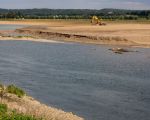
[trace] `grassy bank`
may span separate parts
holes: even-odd
[[[27,96],[25,92],[21,89],[13,85],[6,86],[2,85],[0,85],[0,120],[42,120],[40,119],[45,120],[82,120],[84,119],[77,116],[72,113],[65,112],[59,109],[54,108],[46,106],[47,105],[42,104],[33,98],[29,96]]]
[[[17,113],[17,112],[16,110],[12,110],[8,108],[7,104],[4,104],[3,101],[5,98],[7,93],[10,93],[15,95],[21,98],[21,97],[25,96],[25,92],[21,89],[13,85],[5,86],[1,84],[0,85],[0,96],[1,100],[0,105],[0,120],[41,120],[43,119],[36,118],[30,115],[26,115],[21,113]]]
[[[17,111],[9,110],[6,104],[0,104],[0,120],[42,120],[42,118],[40,119],[36,118],[32,116],[19,113],[15,112]]]

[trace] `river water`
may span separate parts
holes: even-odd
[[[24,41],[0,41],[0,82],[7,84],[14,84],[24,89],[27,93],[45,104],[71,112],[85,118],[87,120],[149,120],[150,116],[150,49],[134,48],[128,48],[130,49],[137,50],[140,52],[136,52],[126,53],[121,55],[115,54],[108,50],[111,47],[105,46],[87,45],[83,45],[72,43],[43,43]]]
[[[15,25],[7,24],[9,25],[1,24],[0,25],[0,30],[12,30],[24,27],[28,26],[26,25]]]

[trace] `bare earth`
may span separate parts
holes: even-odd
[[[45,20],[41,21],[43,20],[32,21],[28,20],[30,21],[12,21],[14,22],[8,21],[0,21],[0,24],[16,24],[14,23],[20,24],[24,24],[31,25],[30,27],[26,27],[26,28],[16,30],[17,32],[22,33],[26,33],[31,35],[37,38],[40,38],[50,40],[67,41],[83,43],[94,44],[98,44],[117,45],[129,46],[140,47],[150,47],[150,24],[127,23],[118,23],[112,24],[114,23],[109,23],[108,22],[106,26],[95,26],[90,24],[90,22],[78,21],[79,22],[74,21],[56,20],[57,21],[51,20],[52,21]]]

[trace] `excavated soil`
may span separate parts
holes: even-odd
[[[105,26],[82,25],[62,25],[56,26],[58,25],[48,26],[44,25],[38,26],[32,26],[21,29],[17,29],[16,31],[20,33],[24,33],[29,34],[37,38],[41,38],[51,40],[65,41],[74,42],[84,43],[95,44],[101,44],[118,45],[146,47],[150,47],[150,24],[108,24]]]

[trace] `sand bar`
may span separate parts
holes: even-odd
[[[38,21],[32,20],[25,20],[21,21],[0,21],[0,24],[20,24],[29,25],[29,27],[21,28],[22,29],[17,29],[16,32],[21,33],[29,34],[34,37],[39,39],[33,41],[38,41],[38,42],[42,41],[46,41],[45,42],[50,40],[66,42],[74,42],[90,44],[95,44],[116,45],[131,46],[146,47],[150,48],[150,24],[145,23],[141,24],[137,23],[114,23],[116,24],[111,23],[107,23],[107,25],[106,26],[102,26],[92,25],[90,23],[82,21],[82,22],[77,21],[59,20],[50,20],[52,21],[46,20],[36,20]],[[25,40],[26,38],[22,39]],[[47,40],[42,40],[45,39]]]

